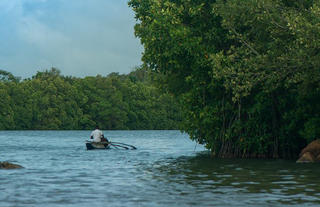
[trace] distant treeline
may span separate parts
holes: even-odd
[[[80,78],[62,76],[58,69],[52,68],[51,70],[38,73],[30,79],[21,80],[10,73],[2,70],[0,72],[0,130],[31,130],[38,129],[42,130],[46,129],[63,130],[86,129],[92,129],[97,125],[103,129],[177,129],[181,119],[181,115],[179,107],[175,99],[167,93],[156,88],[152,83],[152,74],[140,68],[127,75],[120,75],[116,73],[112,73],[105,77],[101,76]]]

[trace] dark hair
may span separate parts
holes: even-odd
[[[96,125],[95,129],[99,129],[99,127],[100,126]]]

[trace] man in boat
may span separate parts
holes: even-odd
[[[90,139],[93,139],[93,142],[110,142],[106,139],[108,138],[105,138],[103,133],[99,128],[97,125],[94,131],[93,130],[90,136]]]

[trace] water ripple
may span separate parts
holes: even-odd
[[[318,177],[320,169],[317,165],[297,165],[294,161],[272,160],[254,160],[212,159],[205,150],[199,147],[194,152],[194,143],[189,140],[187,136],[176,131],[106,131],[105,133],[111,140],[128,143],[137,146],[138,150],[105,150],[89,151],[85,149],[83,137],[89,136],[90,131],[0,131],[0,138],[5,141],[0,144],[1,160],[8,160],[26,167],[20,170],[0,171],[0,207],[13,206],[80,206],[139,206],[143,207],[178,206],[283,206],[318,206],[320,202],[320,185]]]

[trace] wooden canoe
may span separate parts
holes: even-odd
[[[102,149],[109,149],[110,147],[109,143],[107,142],[94,142],[88,141],[87,140],[86,145],[87,150]]]

